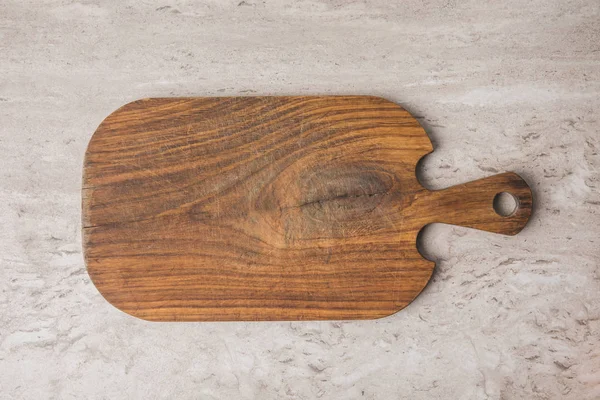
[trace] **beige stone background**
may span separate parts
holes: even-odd
[[[600,399],[600,4],[599,0],[543,1],[448,0],[368,1],[316,0],[139,1],[1,0],[0,13],[0,399]],[[421,247],[438,262],[433,281],[416,301],[398,314],[377,321],[276,323],[148,323],[123,314],[104,301],[87,276],[81,253],[80,194],[82,161],[87,142],[102,119],[125,102],[144,97],[167,96],[262,95],[267,94],[374,94],[396,101],[418,116],[437,149],[423,161],[419,174],[430,188],[442,188],[511,169],[525,177],[534,190],[537,206],[528,227],[516,237],[506,237],[442,224],[428,227]]]

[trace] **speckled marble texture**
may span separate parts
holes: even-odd
[[[0,9],[0,399],[566,399],[600,399],[600,1],[531,1],[283,1],[279,0],[209,1],[43,1],[3,0]],[[125,102],[144,97],[235,95],[243,94],[375,94],[400,103],[420,118],[437,149],[421,163],[420,178],[430,188],[442,188],[511,169],[525,177],[534,190],[537,208],[524,232],[512,238],[440,224],[428,227],[422,243],[423,251],[439,262],[432,282],[412,305],[393,316],[378,321],[275,323],[148,323],[123,314],[104,301],[87,276],[81,253],[80,194],[82,161],[87,142],[102,119]]]

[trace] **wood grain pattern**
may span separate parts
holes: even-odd
[[[162,98],[141,100],[125,105],[105,119],[92,137],[85,158],[83,192],[83,231],[85,260],[93,282],[108,301],[125,312],[147,320],[166,321],[349,319],[377,318],[392,314],[409,304],[427,284],[435,264],[423,258],[416,249],[416,237],[425,224],[441,222],[512,235],[522,230],[530,215],[532,203],[530,188],[517,174],[507,173],[439,191],[428,191],[415,178],[416,163],[433,148],[425,132],[408,112],[388,100],[367,96],[306,97]],[[515,214],[501,218],[492,207],[493,197],[504,190],[518,198],[519,206]]]

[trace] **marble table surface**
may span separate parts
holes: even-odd
[[[599,399],[600,390],[600,1],[460,1],[450,0],[406,1],[282,0],[138,1],[2,0],[0,12],[0,399]],[[533,187],[536,203],[531,221],[523,232],[513,238],[445,225],[427,226],[421,245],[424,253],[438,262],[432,282],[415,302],[395,315],[375,321],[345,322],[204,323],[150,323],[125,315],[106,302],[91,283],[82,258],[80,225],[81,171],[86,144],[102,119],[122,104],[142,97],[260,95],[269,94],[373,94],[396,101],[418,116],[436,148],[422,163],[418,174],[426,186],[437,189],[506,171],[519,172]]]

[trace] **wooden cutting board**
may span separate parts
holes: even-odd
[[[438,191],[423,189],[415,176],[416,162],[434,149],[420,124],[400,106],[381,98],[365,96],[288,97],[160,98],[140,100],[126,105],[107,117],[95,132],[86,152],[83,183],[83,230],[84,252],[89,274],[102,295],[116,307],[139,318],[160,321],[369,319],[387,316],[405,307],[423,290],[432,274],[434,263],[423,258],[416,249],[417,234],[427,224],[439,221],[513,236],[522,229],[530,216],[532,201],[531,189],[516,173],[506,173]],[[510,192],[519,203],[515,213],[504,217],[494,212],[493,199],[500,192]]]

